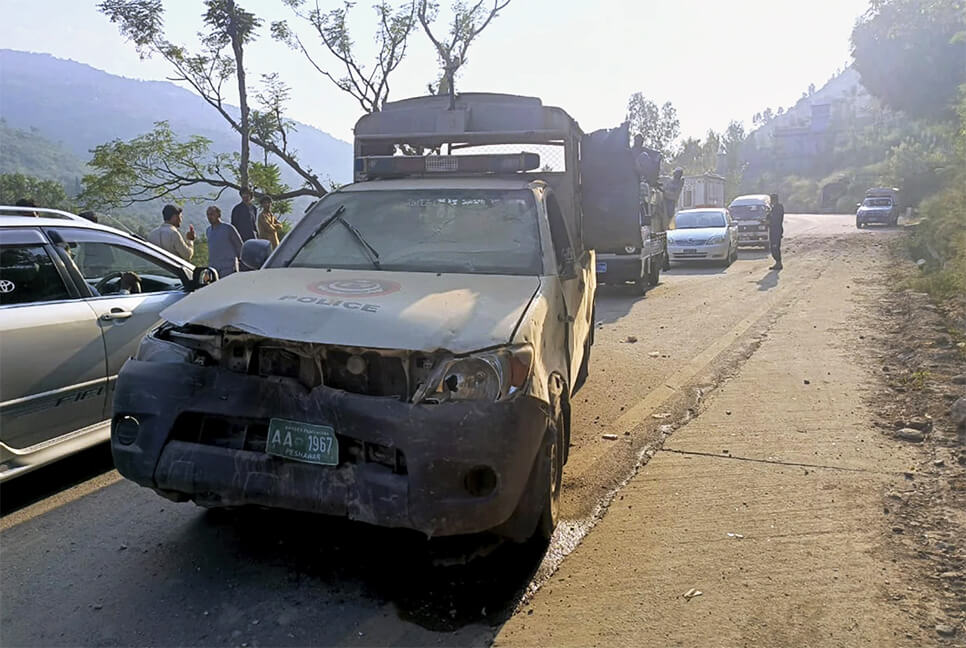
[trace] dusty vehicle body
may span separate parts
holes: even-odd
[[[118,380],[111,448],[122,475],[171,499],[211,506],[261,505],[343,516],[381,526],[413,528],[431,536],[495,531],[516,540],[553,533],[570,433],[570,399],[587,373],[593,331],[594,257],[584,220],[607,215],[610,205],[582,210],[578,181],[580,130],[563,110],[543,106],[538,99],[501,95],[461,95],[454,110],[445,96],[394,102],[356,124],[356,183],[325,196],[311,209],[258,271],[232,275],[164,313],[167,323],[147,337]],[[537,171],[531,155],[456,155],[461,149],[502,144],[558,146],[567,168],[557,172]],[[454,153],[428,156],[390,155],[402,147]]]
[[[884,224],[893,226],[897,225],[900,211],[899,202],[899,190],[894,188],[872,188],[866,191],[865,199],[857,206],[856,219],[856,228],[862,228],[870,224]]]
[[[768,194],[739,196],[730,203],[728,209],[732,218],[738,224],[738,246],[760,246],[767,249],[770,244],[770,231],[768,219],[771,211],[771,202]]]
[[[618,191],[634,183],[639,183],[639,197],[636,204],[628,205],[639,222],[639,228],[627,230],[627,239],[612,238],[611,245],[597,248],[596,274],[599,283],[616,284],[632,283],[642,292],[658,284],[667,251],[666,233],[655,227],[656,221],[667,222],[670,216],[664,214],[665,208],[664,193],[660,183],[653,179],[649,182],[638,178],[633,154],[629,146],[628,128],[626,123],[617,129],[597,131],[585,136],[582,151],[585,156],[591,156],[595,167],[608,176],[612,187]],[[591,181],[595,180],[590,163],[584,163],[585,177],[590,176]],[[596,185],[603,186],[607,184],[601,179]]]

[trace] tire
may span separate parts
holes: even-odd
[[[552,416],[545,434],[544,443],[540,452],[541,463],[539,467],[540,477],[536,486],[541,489],[540,496],[543,503],[534,533],[535,538],[548,544],[559,521],[560,497],[562,486],[562,473],[564,454],[563,442],[566,425],[563,406],[562,382],[556,377],[551,384],[551,406]]]
[[[658,285],[660,280],[660,275],[664,261],[663,255],[659,260],[652,257],[649,263],[648,273],[646,279],[646,284],[650,287],[654,287]]]
[[[648,276],[648,269],[650,266],[650,261],[646,262],[642,261],[641,268],[641,273],[640,277],[632,282],[634,289],[634,293],[640,295],[645,295],[649,287]]]

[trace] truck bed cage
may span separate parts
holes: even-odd
[[[550,144],[565,145],[579,142],[582,133],[576,121],[560,108],[544,106],[538,98],[496,93],[467,93],[457,95],[454,108],[450,110],[450,98],[446,96],[426,96],[387,103],[382,110],[362,117],[355,125],[356,157],[386,153],[387,145],[407,145],[438,149],[448,144],[458,147],[510,144]]]

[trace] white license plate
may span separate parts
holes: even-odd
[[[683,254],[697,254],[698,251],[695,249],[684,249],[683,252]]]
[[[307,463],[333,466],[338,464],[339,452],[338,440],[332,427],[323,425],[315,425],[275,418],[270,419],[266,448],[266,453]]]
[[[596,267],[596,272],[599,273],[606,273],[607,271],[607,263],[605,262],[597,262]]]

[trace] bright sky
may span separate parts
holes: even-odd
[[[811,82],[819,87],[850,60],[849,36],[855,20],[867,9],[870,0],[514,0],[470,49],[467,63],[457,82],[457,90],[502,92],[539,96],[547,104],[561,106],[577,119],[585,131],[618,125],[623,119],[629,95],[637,90],[659,103],[670,100],[678,110],[683,135],[701,137],[710,128],[723,129],[732,118],[750,124],[752,115],[768,107],[792,106]],[[169,72],[161,60],[140,60],[132,45],[123,41],[115,26],[97,12],[95,0],[0,0],[5,48],[48,53],[82,62],[114,74],[141,79],[163,79]],[[361,113],[357,103],[332,85],[295,53],[269,39],[267,23],[291,15],[279,0],[238,0],[243,7],[266,18],[261,37],[246,54],[250,78],[277,70],[292,88],[290,116],[350,141],[352,126]],[[416,32],[408,56],[392,79],[392,99],[424,94],[427,82],[436,79],[436,59],[424,34]],[[165,0],[170,40],[190,43],[201,24],[201,0]],[[349,16],[361,54],[372,47],[372,0],[361,0]],[[340,5],[342,0],[319,0],[322,7]]]

